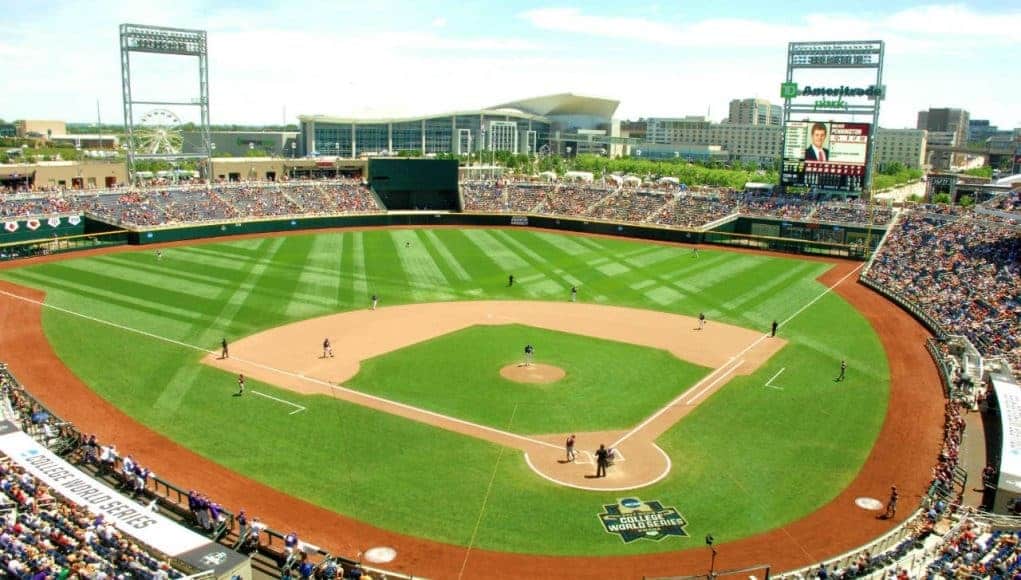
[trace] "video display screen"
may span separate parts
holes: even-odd
[[[868,143],[871,124],[799,121],[788,123],[786,127],[782,180],[785,185],[860,192],[865,180]]]

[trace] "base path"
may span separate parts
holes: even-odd
[[[571,487],[599,491],[633,489],[653,484],[669,474],[671,460],[653,441],[737,374],[750,374],[787,343],[782,338],[767,338],[765,333],[711,321],[699,331],[697,318],[640,309],[580,303],[505,301],[470,301],[415,304],[347,312],[297,322],[260,332],[230,344],[230,359],[210,354],[201,359],[206,364],[304,394],[323,394],[448,430],[493,442],[524,452],[529,466],[545,479]],[[357,374],[361,361],[472,326],[518,324],[666,350],[679,358],[713,369],[707,377],[627,432],[578,433],[577,449],[593,452],[601,443],[615,447],[624,459],[616,462],[605,478],[594,479],[595,464],[584,460],[566,463],[563,445],[568,433],[532,437],[515,434],[345,388],[341,384]],[[323,356],[322,342],[328,336],[335,356]],[[537,345],[536,364],[542,361],[542,345]],[[512,366],[510,372],[527,368]]]
[[[141,462],[182,488],[197,488],[226,506],[243,507],[277,530],[293,530],[309,542],[329,548],[333,553],[352,556],[370,546],[395,546],[399,557],[386,568],[433,579],[453,578],[498,579],[512,577],[539,578],[635,578],[706,573],[708,555],[699,541],[692,548],[657,554],[614,557],[552,556],[500,552],[443,543],[389,531],[330,511],[233,472],[145,427],[97,395],[65,366],[52,349],[41,326],[41,306],[0,295],[0,355],[23,385],[51,410],[83,431],[131,452]],[[939,375],[923,342],[930,335],[911,315],[850,277],[834,289],[865,316],[879,336],[889,359],[891,386],[887,416],[871,453],[853,482],[828,504],[799,520],[758,535],[718,545],[717,570],[768,563],[776,570],[787,570],[816,563],[855,548],[882,535],[901,522],[909,510],[891,520],[881,520],[854,504],[859,497],[885,497],[891,483],[897,482],[904,507],[916,505],[926,490],[941,447],[944,403]],[[803,257],[798,258],[835,264],[819,281],[828,287],[861,266],[859,262]],[[43,293],[0,281],[0,289],[42,300]],[[138,252],[135,246],[74,253],[73,258],[110,252]],[[1,267],[16,267],[69,257],[60,256],[8,262]],[[271,235],[231,236],[231,240]],[[730,250],[765,255],[753,250]],[[175,245],[194,245],[193,240]],[[790,259],[789,254],[772,254]]]

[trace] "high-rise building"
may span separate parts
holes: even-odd
[[[916,129],[926,129],[929,133],[928,142],[930,146],[955,147],[962,147],[968,142],[969,112],[962,109],[948,108],[931,108],[926,111],[920,111],[918,115]],[[929,161],[934,168],[947,169],[951,166],[963,163],[965,155],[961,153],[952,153],[948,151],[933,151]]]
[[[726,122],[730,124],[757,125],[773,125],[778,126],[782,124],[782,107],[771,103],[766,99],[750,98],[748,99],[733,99],[729,105],[729,116]]]
[[[920,169],[924,166],[928,131],[921,129],[891,129],[879,128],[874,137],[874,151],[875,167],[883,168],[893,163],[898,162],[911,169]]]

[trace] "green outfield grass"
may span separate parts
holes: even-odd
[[[519,325],[475,326],[364,361],[358,375],[346,382],[345,386],[454,417],[494,427],[503,427],[508,413],[516,410],[514,432],[530,434],[629,429],[696,383],[711,370],[680,360],[666,351]],[[540,345],[536,361],[560,367],[568,374],[558,382],[549,385],[516,383],[499,376],[500,368],[522,361],[522,348],[525,343]],[[457,369],[456,376],[451,376],[449,369]]]
[[[860,469],[881,428],[888,397],[888,368],[879,340],[864,318],[831,292],[780,330],[790,343],[755,374],[735,379],[657,441],[673,460],[672,473],[656,485],[630,493],[591,493],[556,486],[532,474],[522,456],[494,445],[321,396],[303,397],[251,380],[248,388],[307,405],[308,412],[288,416],[291,409],[267,398],[230,396],[237,387],[232,376],[198,363],[202,353],[52,310],[43,313],[45,330],[62,360],[98,393],[146,425],[221,464],[327,508],[400,532],[467,545],[485,502],[475,546],[486,548],[549,554],[629,554],[701,547],[706,532],[724,541],[758,533],[801,518],[836,496]],[[371,293],[379,293],[383,305],[444,300],[498,299],[567,300],[571,285],[580,286],[579,300],[693,315],[704,311],[711,319],[765,331],[773,319],[783,320],[825,290],[815,279],[828,266],[789,258],[703,250],[698,259],[687,249],[629,241],[514,230],[421,230],[349,232],[216,242],[168,249],[162,262],[143,250],[32,266],[0,272],[1,278],[46,290],[48,303],[213,351],[223,335],[234,339],[287,322],[366,306]],[[690,538],[626,544],[603,531],[596,516],[605,505],[630,495],[676,507],[688,518]],[[515,414],[512,397],[489,407],[486,423],[513,431],[544,432],[538,418]],[[397,377],[400,365],[380,358],[370,388],[408,390],[436,388],[433,381],[408,386],[385,384],[383,371]],[[652,405],[687,386],[655,384],[642,396]],[[417,348],[465,348],[454,335],[391,356],[415,357]],[[849,361],[848,381],[833,383],[841,357]],[[549,431],[563,431],[571,416],[559,415]],[[458,367],[444,369],[450,382],[460,380]],[[464,412],[482,413],[472,401],[464,400]],[[782,368],[774,390],[762,386]],[[691,384],[706,371],[689,367]],[[579,441],[583,450],[599,442]],[[511,272],[518,283],[505,286]]]

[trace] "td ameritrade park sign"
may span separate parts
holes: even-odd
[[[781,97],[786,100],[790,100],[800,97],[809,97],[816,98],[814,105],[814,110],[830,110],[834,109],[847,110],[849,104],[843,99],[863,97],[873,100],[882,100],[885,96],[885,86],[870,85],[866,88],[842,85],[838,87],[819,87],[807,86],[800,88],[796,82],[786,82],[781,84]]]

